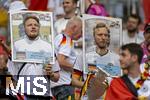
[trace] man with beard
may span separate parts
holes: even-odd
[[[89,64],[93,64],[97,61],[94,61],[98,58],[103,64],[109,65],[107,64],[119,66],[120,65],[119,60],[119,56],[108,49],[110,42],[110,31],[108,27],[107,28],[106,24],[102,23],[98,23],[94,29],[93,30],[94,33],[93,34],[95,42],[96,47],[94,49],[96,50],[86,53],[86,63]]]
[[[144,38],[145,38],[144,42],[142,42],[141,46],[143,49],[144,54],[142,62],[143,64],[147,59],[148,61],[147,57],[148,59],[150,55],[150,23],[148,23],[145,25],[144,32]]]
[[[129,16],[127,22],[126,30],[123,31],[123,44],[132,43],[141,43],[144,39],[144,38],[141,32],[139,32],[138,27],[140,23],[140,21],[141,21],[139,16],[133,14]]]
[[[100,64],[104,66],[117,66],[119,67],[120,65],[119,60],[119,56],[108,49],[109,44],[110,40],[110,33],[109,28],[105,25],[107,24],[102,23],[98,23],[94,29],[93,30],[94,33],[93,34],[96,46],[94,51],[93,51],[86,53],[86,59],[85,57],[86,67],[86,72],[91,71],[96,71],[97,66],[95,65]],[[92,91],[97,91],[95,92],[91,92],[88,94],[93,94],[92,99],[95,100],[100,98],[99,92],[102,90],[99,88],[99,81],[98,83],[94,82],[92,86],[93,87],[94,85],[94,88],[92,88]],[[86,99],[84,98],[87,96],[83,94],[86,94],[86,90],[84,91],[83,89],[86,88],[85,85],[84,85],[82,91],[82,98]],[[85,76],[87,84],[88,83],[87,81],[89,74],[86,78]],[[88,99],[90,99],[89,97]]]

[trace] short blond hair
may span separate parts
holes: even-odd
[[[26,22],[26,21],[30,19],[34,19],[39,25],[40,23],[39,19],[35,16],[29,16],[25,17],[25,19],[23,21],[24,27]]]
[[[108,33],[110,38],[110,31],[108,27],[105,23],[99,23],[93,28],[93,32],[95,36],[95,33],[96,29],[101,28],[106,28],[106,29]]]

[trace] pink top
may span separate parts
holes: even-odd
[[[88,8],[86,12],[88,14],[102,16],[108,16],[108,12],[107,14],[105,7],[101,4],[91,4]]]

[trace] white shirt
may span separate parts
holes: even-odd
[[[70,37],[64,34],[60,34],[58,35],[57,35],[54,42],[55,46],[55,51],[56,57],[59,53],[60,54],[64,55],[68,57],[68,61],[72,64],[74,65],[76,61],[76,54],[75,54],[73,46],[71,41],[72,41]],[[71,73],[66,71],[61,68],[60,73],[60,77],[58,82],[52,82],[51,86],[53,87],[58,86],[65,85],[69,85],[71,82]],[[55,65],[55,66],[59,66],[58,61]]]
[[[39,37],[38,37],[34,40],[29,40],[28,37],[24,37],[24,38],[19,40],[14,43],[14,59],[18,60],[20,58],[17,58],[17,53],[20,52],[24,52],[25,54],[25,58],[22,60],[31,61],[33,60],[33,62],[37,60],[38,63],[38,61],[41,62],[43,61],[44,57],[48,57],[49,58],[53,57],[52,49],[52,45],[49,43],[43,40]],[[33,55],[35,56],[32,56]]]
[[[74,69],[78,70],[79,71],[83,72],[84,68],[83,70],[83,52],[78,53],[80,52],[78,52],[76,61],[74,65]]]
[[[150,99],[150,83],[150,79],[146,80],[145,80],[142,86],[138,91],[138,96],[144,96],[149,98],[148,100]],[[136,83],[140,78],[140,76],[136,78],[132,78],[129,76],[128,76],[132,83],[135,84],[136,84]]]
[[[135,37],[132,38],[128,36],[128,33],[126,29],[124,32],[123,30],[123,44],[132,43],[138,43],[139,44],[144,41],[144,37],[142,32],[136,33]]]
[[[118,55],[114,53],[109,50],[108,53],[102,56],[101,56],[98,54],[97,54],[95,50],[94,51],[88,52],[86,55],[85,62],[86,60],[86,66],[88,66],[88,64],[92,64],[96,65],[97,64],[110,65],[111,64],[113,66],[118,66],[119,67],[120,66],[119,57]],[[85,73],[89,72],[88,71],[88,67],[85,68]]]
[[[138,95],[141,96],[149,97],[148,98],[148,100],[150,99],[150,80],[146,80],[142,86],[138,91]]]
[[[58,20],[57,20],[54,25],[54,26],[56,33],[57,34],[63,33],[61,32],[66,28],[67,22],[68,24],[69,19],[62,18]]]

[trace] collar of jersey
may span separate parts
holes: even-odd
[[[31,40],[27,37],[29,36],[25,36],[26,41],[28,42],[32,42],[36,41],[40,39],[40,37],[38,36],[33,40]]]

